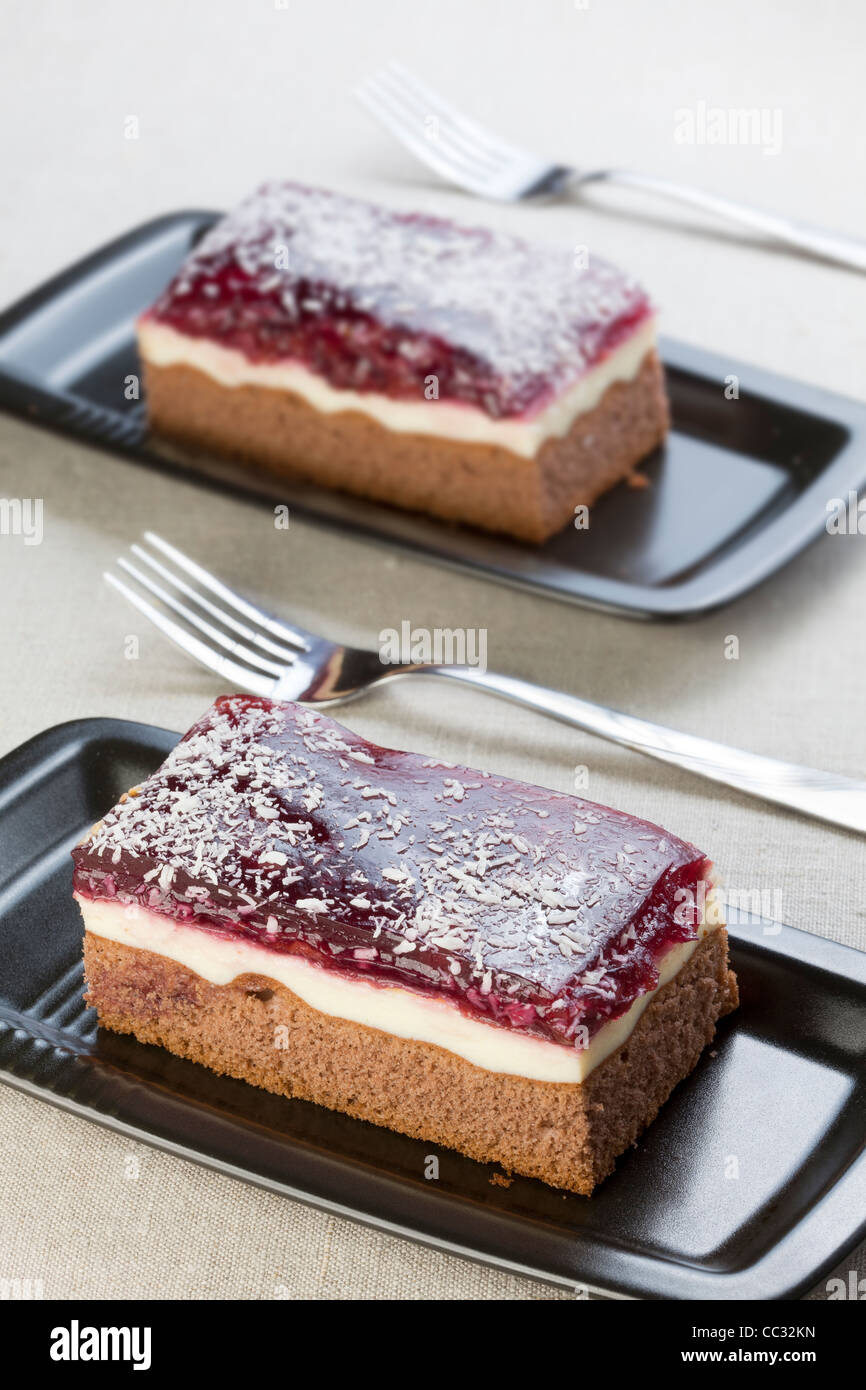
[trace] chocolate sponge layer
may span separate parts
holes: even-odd
[[[717,1020],[737,1005],[736,981],[728,966],[727,932],[721,927],[706,936],[676,976],[653,997],[628,1039],[579,1085],[544,1082],[484,1070],[436,1046],[388,1034],[314,1010],[289,989],[263,976],[245,975],[219,987],[161,955],[86,933],[84,951],[89,1003],[96,1007],[101,1026],[163,1047],[180,1056],[287,1097],[305,1099],[469,1156],[586,1196],[613,1169],[616,1160],[652,1120],[677,1083],[687,1076],[714,1035]]]
[[[321,412],[290,391],[250,385],[227,387],[193,367],[144,365],[149,418],[155,432],[277,473],[299,479],[533,542],[542,542],[569,523],[578,504],[588,504],[631,474],[642,459],[663,441],[669,422],[662,367],[655,350],[648,351],[634,380],[609,385],[596,407],[577,416],[568,434],[547,439],[534,458],[526,458],[500,446],[393,431],[360,412]]]

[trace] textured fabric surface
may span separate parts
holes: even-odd
[[[837,28],[802,2],[803,24],[791,23],[791,6],[733,4],[711,32],[700,5],[558,7],[542,24],[537,7],[491,0],[472,9],[442,0],[423,27],[396,0],[252,10],[224,2],[224,24],[202,0],[178,10],[163,0],[140,11],[95,5],[6,8],[0,22],[0,53],[18,55],[0,87],[3,123],[17,138],[4,172],[0,301],[6,302],[108,237],[167,208],[230,204],[261,176],[286,174],[593,247],[640,273],[663,308],[665,332],[851,394],[863,393],[866,278],[740,242],[663,207],[612,196],[578,208],[510,209],[477,206],[431,184],[368,123],[343,92],[393,50],[506,132],[526,120],[525,143],[665,173],[842,227],[862,223],[862,184],[846,177],[859,120],[854,69],[864,25],[852,7]],[[749,597],[696,623],[638,624],[519,594],[300,522],[278,531],[267,508],[196,488],[0,417],[0,496],[44,498],[44,542],[36,547],[0,534],[0,753],[57,721],[106,714],[184,729],[224,687],[165,643],[103,583],[102,572],[146,525],[186,548],[247,594],[315,629],[366,644],[407,618],[414,626],[487,628],[489,665],[735,745],[865,777],[863,624],[866,536],[827,536]],[[46,1296],[563,1299],[574,1295],[366,1230],[144,1148],[5,1088],[0,1091],[0,1277],[43,1279]],[[387,687],[345,710],[344,720],[364,736],[570,791],[578,768],[588,773],[587,795],[664,824],[714,855],[730,888],[762,893],[775,918],[866,949],[866,856],[861,839],[748,800],[481,695],[418,681]],[[672,112],[700,101],[783,110],[781,150],[677,145]],[[518,65],[527,88],[518,104],[503,74]],[[139,116],[140,139],[124,139],[126,114]],[[240,87],[231,103],[216,98],[228,80]],[[843,1267],[864,1270],[863,1252]],[[739,659],[725,659],[736,636]]]

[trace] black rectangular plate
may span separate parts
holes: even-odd
[[[126,721],[92,719],[62,725],[38,736],[0,762],[0,1078],[68,1110],[233,1176],[425,1243],[567,1285],[583,1284],[618,1294],[669,1299],[791,1299],[809,1290],[866,1231],[866,1157],[863,1153],[866,1091],[866,955],[815,936],[757,919],[734,929],[731,942],[743,1000],[691,1077],[678,1088],[652,1127],[590,1200],[560,1193],[532,1180],[516,1178],[508,1189],[490,1183],[492,1169],[443,1149],[438,1182],[423,1178],[428,1145],[304,1102],[284,1100],[127,1038],[98,1032],[94,1014],[82,1005],[81,920],[71,896],[70,848],[121,793],[157,767],[178,735]]]
[[[644,466],[652,485],[642,491],[619,486],[594,505],[589,530],[565,529],[541,547],[533,547],[266,474],[148,438],[143,401],[124,399],[125,381],[139,372],[134,333],[134,318],[155,299],[216,213],[184,212],[151,221],[93,254],[0,315],[0,407],[141,462],[273,504],[289,504],[297,513],[342,530],[395,544],[425,557],[542,594],[641,617],[693,617],[731,601],[788,562],[825,527],[826,503],[866,484],[866,405],[669,340],[662,344],[675,425],[668,441]],[[740,399],[725,399],[725,381],[737,377]]]

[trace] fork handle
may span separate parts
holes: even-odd
[[[600,170],[596,171],[573,171],[564,182],[566,187],[578,188],[589,182],[605,182],[618,184],[657,194],[698,208],[703,211],[734,221],[822,258],[846,265],[866,272],[866,242],[762,210],[719,195],[712,194],[659,177],[622,170]]]
[[[758,755],[673,729],[594,704],[566,693],[547,689],[522,680],[468,667],[428,667],[428,672],[480,688],[618,744],[682,768],[745,793],[787,807],[805,815],[866,834],[866,783]]]

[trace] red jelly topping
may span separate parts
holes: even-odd
[[[74,850],[76,891],[86,897],[136,904],[219,935],[246,938],[275,951],[299,953],[333,970],[448,998],[472,1015],[540,1037],[583,1046],[596,1030],[658,984],[657,961],[671,944],[695,938],[708,861],[697,849],[647,822],[581,799],[369,743],[319,713],[253,696],[219,699],[139,790],[109,813],[89,840]]]
[[[636,282],[594,256],[585,267],[571,248],[537,246],[483,229],[468,229],[431,216],[401,213],[293,183],[267,183],[206,235],[149,314],[187,336],[208,338],[258,363],[290,361],[302,364],[335,387],[424,402],[434,397],[476,406],[495,419],[531,415],[619,346],[651,313],[647,296]]]

